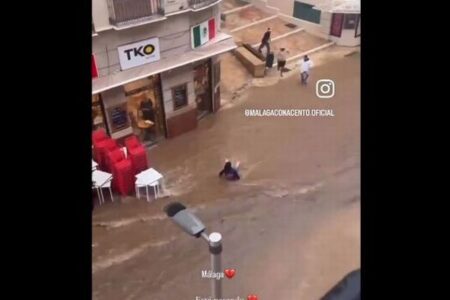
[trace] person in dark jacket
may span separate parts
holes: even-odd
[[[268,28],[266,32],[265,32],[261,41],[261,43],[258,49],[258,50],[261,54],[261,49],[264,47],[266,47],[267,51],[267,55],[266,56],[270,54],[270,50],[271,32],[271,28]]]
[[[224,176],[226,179],[232,181],[241,179],[240,178],[240,177],[237,170],[239,165],[239,161],[237,164],[235,168],[233,168],[231,163],[230,161],[226,161],[226,162],[223,169],[220,171],[219,176],[220,177]]]
[[[141,112],[142,118],[145,121],[149,121],[153,123],[154,125],[155,121],[155,113],[152,100],[149,98],[147,98],[140,103],[140,107],[139,108]],[[147,140],[151,139],[153,134],[154,134],[154,126],[150,126],[149,128],[144,131],[144,139]]]
[[[148,120],[154,123],[155,121],[153,104],[150,98],[148,98],[146,99],[140,103],[140,109],[142,114],[142,118],[145,120]]]
[[[283,71],[285,71],[286,61],[287,57],[287,53],[290,53],[284,49],[286,48],[281,48],[279,54],[278,52],[277,61],[277,68],[280,72],[280,77],[283,77]]]

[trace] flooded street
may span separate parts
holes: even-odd
[[[93,300],[162,300],[191,299],[210,296],[210,281],[201,277],[201,271],[210,269],[210,260],[207,246],[203,240],[193,238],[184,233],[165,217],[162,208],[171,201],[180,201],[193,210],[204,222],[209,232],[217,231],[223,235],[223,268],[236,268],[234,279],[223,279],[223,293],[226,298],[256,294],[259,299],[289,299],[316,300],[346,274],[360,266],[360,56],[356,54],[327,62],[313,69],[307,87],[300,85],[298,73],[294,72],[276,83],[249,88],[234,102],[201,120],[197,129],[175,138],[162,141],[159,145],[149,150],[150,165],[164,175],[167,196],[148,203],[143,199],[129,197],[95,208],[93,215]],[[332,109],[335,117],[245,117],[245,109]],[[241,162],[239,182],[227,182],[219,179],[218,175],[226,158]],[[316,98],[315,82],[320,79],[332,79],[336,86],[336,95],[330,99]]]

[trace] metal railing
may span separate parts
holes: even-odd
[[[159,16],[164,16],[163,0],[108,0],[108,7],[110,16],[110,20],[111,24],[116,25],[126,24],[131,22],[135,23],[136,22],[144,21]]]

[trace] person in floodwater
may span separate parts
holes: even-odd
[[[232,181],[241,179],[238,173],[239,162],[237,162],[236,167],[233,167],[230,161],[227,160],[224,166],[224,168],[220,171],[219,176],[219,177],[223,177],[223,175],[226,179]]]

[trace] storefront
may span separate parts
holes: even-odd
[[[361,29],[360,14],[350,13],[332,13],[332,19],[330,29],[330,36],[336,38],[336,42],[340,45],[344,45],[353,46],[358,45],[360,42]]]
[[[143,144],[150,145],[154,144],[166,137],[164,108],[162,99],[160,77],[158,74],[147,78],[135,81],[115,89],[94,95],[92,98],[92,130],[103,129],[111,136],[119,139],[132,134],[137,135]]]
[[[361,27],[360,0],[339,0],[337,1],[313,1],[317,4],[312,8],[315,10],[320,11],[321,15],[320,20],[320,25],[328,36],[330,40],[334,41],[337,45],[344,46],[349,46],[351,47],[360,45]]]
[[[113,138],[120,141],[131,135],[135,135],[147,146],[156,144],[163,139],[175,137],[196,128],[199,120],[210,113],[217,111],[220,106],[220,54],[237,48],[231,36],[221,33],[213,37],[216,42],[164,59],[160,55],[160,38],[150,37],[134,43],[126,44],[117,48],[118,65],[120,72],[114,71],[117,65],[107,65],[99,69],[101,76],[93,80],[93,92],[99,104],[93,108],[93,129],[105,128],[107,133]],[[97,54],[96,56],[104,60],[108,54]],[[207,21],[208,25],[212,28],[211,22]]]
[[[164,109],[161,90],[160,75],[154,75],[147,78],[130,83],[123,86],[126,102],[127,114],[130,120],[130,124],[134,135],[138,136],[142,143],[149,145],[155,144],[156,143],[165,137],[165,120]]]
[[[198,120],[219,108],[220,104],[220,63],[217,57],[213,57],[185,65],[185,66],[158,74],[152,75],[100,93],[93,96],[92,112],[93,120],[93,130],[102,128],[115,139],[121,139],[133,134],[139,137],[142,143],[150,146],[168,137],[173,137],[196,128]]]

